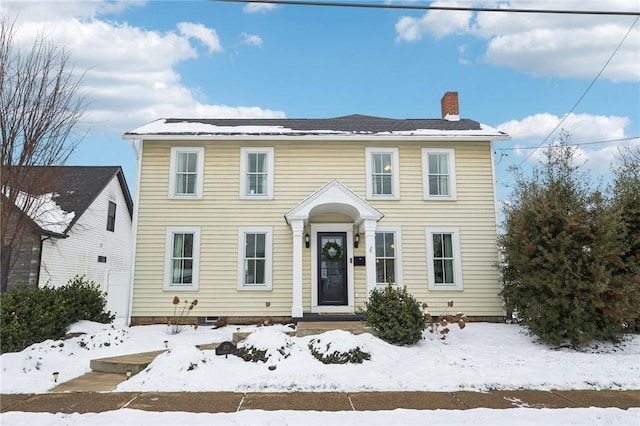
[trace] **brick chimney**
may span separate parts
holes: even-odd
[[[441,105],[442,119],[450,121],[460,121],[459,109],[458,96],[458,92],[446,92],[441,100]]]

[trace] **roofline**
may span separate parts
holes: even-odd
[[[128,140],[163,141],[201,141],[222,140],[227,141],[231,140],[272,141],[280,141],[288,139],[319,141],[335,140],[336,141],[395,141],[399,142],[406,141],[440,141],[444,140],[465,141],[474,141],[511,140],[510,136],[506,134],[474,135],[445,134],[437,135],[389,135],[367,134],[333,134],[329,133],[322,135],[287,134],[271,135],[228,134],[135,134],[126,133],[121,138]]]

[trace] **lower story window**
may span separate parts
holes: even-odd
[[[271,277],[272,253],[272,227],[241,227],[239,230],[239,239],[238,262],[239,267],[238,276],[239,280],[238,285],[238,289],[243,290],[269,290],[272,288]]]
[[[458,228],[428,228],[426,232],[427,240],[427,247],[429,282],[429,290],[463,290],[460,252],[459,233]]]
[[[384,227],[376,229],[375,241],[376,285],[386,285],[390,283],[402,286],[401,250],[400,243],[400,227]]]
[[[167,229],[166,244],[165,275],[165,281],[164,286],[165,290],[185,290],[192,291],[198,289],[199,260],[200,238],[200,228],[194,227],[172,227]]]

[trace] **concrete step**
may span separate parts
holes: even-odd
[[[129,370],[131,370],[131,374],[134,375],[145,369],[157,356],[165,352],[165,350],[159,350],[161,351],[156,351],[120,356],[111,357],[96,359],[90,361],[90,368],[94,371],[106,373],[115,373],[124,375]]]
[[[316,322],[298,322],[297,327],[297,336],[300,337],[321,334],[327,331],[334,330],[343,330],[348,331],[355,335],[365,333],[371,333],[372,331],[364,322],[360,321],[320,321]]]
[[[247,338],[252,332],[250,331],[235,331],[234,333],[233,331],[232,339],[233,343],[238,343]],[[297,334],[295,330],[291,330],[293,331],[286,332],[286,334],[294,338]]]

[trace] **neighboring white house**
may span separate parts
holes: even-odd
[[[58,287],[66,284],[77,275],[83,276],[101,286],[102,290],[110,293],[108,309],[120,316],[126,316],[129,296],[129,277],[132,256],[131,249],[133,202],[121,167],[58,166],[46,167],[47,181],[34,194],[22,195],[32,200],[27,214],[37,226],[40,236],[27,251],[34,253],[30,259],[18,259],[15,263],[15,274],[9,276],[11,287],[19,281],[25,284],[42,286],[47,285]],[[32,167],[29,173],[42,174],[44,167]],[[20,209],[20,197],[16,203]]]

